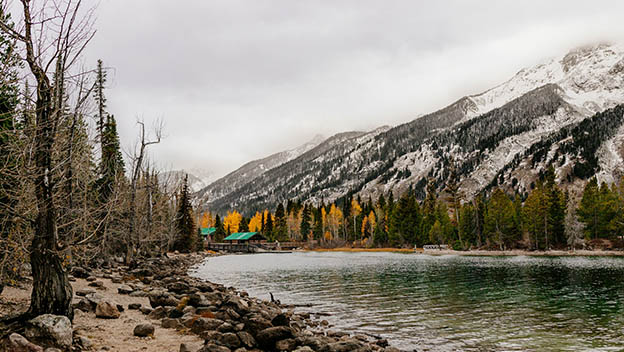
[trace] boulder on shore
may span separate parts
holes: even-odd
[[[97,318],[112,319],[116,319],[120,317],[120,313],[116,305],[106,301],[101,301],[101,302],[97,304],[95,312]]]
[[[147,323],[143,324],[140,324],[136,325],[133,331],[134,336],[143,337],[149,336],[153,336],[155,330],[154,325]]]
[[[42,352],[44,351],[42,347],[34,344],[29,341],[24,337],[16,333],[12,333],[6,340],[2,346],[0,346],[3,350],[7,351],[20,352]]]
[[[292,329],[288,327],[282,326],[277,327],[272,327],[259,331],[256,337],[256,339],[259,345],[264,348],[274,348],[276,342],[294,337]]]
[[[72,325],[68,317],[49,314],[43,314],[29,321],[25,331],[25,335],[29,340],[37,342],[48,342],[52,345],[65,349],[71,348],[73,335]]]

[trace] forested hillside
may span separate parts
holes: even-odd
[[[441,191],[449,174],[448,169],[449,160],[456,160],[460,187],[470,198],[497,185],[525,194],[531,190],[539,176],[551,164],[555,164],[557,180],[566,184],[596,175],[602,180],[616,181],[624,170],[617,160],[621,160],[622,131],[610,131],[620,125],[617,121],[590,127],[583,120],[624,102],[624,72],[621,68],[624,61],[624,50],[618,45],[601,44],[573,50],[558,60],[551,60],[520,71],[508,81],[483,93],[464,97],[447,107],[399,126],[350,138],[342,138],[322,151],[310,151],[261,175],[230,193],[222,187],[223,193],[211,197],[205,190],[199,193],[199,205],[205,209],[222,214],[234,208],[247,215],[289,200],[319,204],[323,201],[339,201],[355,193],[363,198],[385,196],[391,191],[401,194],[411,188],[418,199],[423,199],[428,176],[434,178],[437,189]],[[560,144],[574,128],[581,129],[591,128],[592,143],[581,151]]]

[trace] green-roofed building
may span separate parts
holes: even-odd
[[[213,236],[216,231],[216,227],[210,227],[206,228],[201,228],[200,230],[200,234],[202,237],[204,241],[209,240],[210,242],[213,238]]]
[[[234,243],[259,242],[268,240],[260,233],[258,232],[238,232],[232,234],[224,239],[224,241],[230,241]]]

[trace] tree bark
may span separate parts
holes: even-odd
[[[31,303],[28,314],[32,316],[43,314],[50,314],[63,315],[73,320],[73,310],[71,304],[73,292],[57,249],[57,242],[58,234],[56,213],[53,196],[52,161],[52,149],[55,139],[52,120],[53,115],[49,81],[45,75],[36,75],[38,80],[36,117],[37,123],[35,143],[36,154],[35,158],[36,172],[36,193],[38,212],[30,256],[33,278],[33,288],[31,296]]]
[[[71,304],[73,292],[58,252],[57,245],[58,234],[56,213],[53,195],[54,184],[53,179],[52,151],[55,140],[55,131],[57,114],[54,110],[54,104],[52,98],[52,87],[49,79],[44,70],[39,64],[36,59],[31,30],[32,23],[29,2],[22,1],[24,10],[25,32],[23,40],[26,46],[26,60],[37,82],[35,145],[35,168],[36,172],[35,191],[37,202],[38,212],[30,257],[33,276],[33,288],[31,296],[31,304],[27,314],[33,316],[44,314],[64,315],[73,321],[73,310]]]

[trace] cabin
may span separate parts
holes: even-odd
[[[213,240],[213,236],[216,231],[216,227],[210,227],[206,228],[201,228],[200,231],[200,235],[204,241],[211,241]]]
[[[261,233],[257,232],[237,232],[239,233],[234,233],[224,239],[224,241],[232,243],[259,243],[268,240]]]

